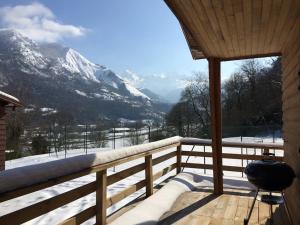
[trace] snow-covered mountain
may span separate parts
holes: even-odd
[[[161,96],[156,93],[155,93],[147,88],[138,88],[138,90],[150,98],[151,98],[151,100],[155,102],[168,103],[168,100],[167,100]]]
[[[154,109],[153,102],[150,97],[140,91],[128,82],[106,67],[92,62],[73,49],[61,45],[56,43],[37,43],[24,36],[15,30],[9,29],[0,29],[0,88],[7,91],[19,97],[26,103],[40,107],[59,108],[64,98],[69,98],[69,103],[82,99],[81,103],[93,102],[97,107],[93,105],[94,111],[98,110],[98,116],[113,117],[115,113],[124,117],[123,113],[117,112],[112,113],[106,107],[110,108],[109,101],[115,110],[117,102],[129,109],[125,112],[129,118],[134,114],[144,118],[156,117],[162,113]],[[48,98],[46,101],[48,105],[42,105],[46,102],[40,97]],[[128,111],[132,111],[132,115],[128,115]],[[81,111],[87,111],[82,108]],[[101,106],[105,105],[105,109]],[[64,109],[56,109],[59,111]],[[24,99],[25,95],[28,98]]]
[[[0,29],[0,54],[5,57],[9,55],[11,56],[11,60],[17,60],[17,63],[23,64],[21,68],[25,73],[36,73],[36,75],[40,75],[45,77],[54,76],[66,76],[70,79],[76,78],[98,83],[102,82],[115,88],[123,88],[130,94],[136,97],[141,97],[147,99],[151,99],[146,96],[121,78],[108,68],[91,62],[72,48],[65,47],[55,43],[53,44],[38,44],[14,30],[10,29]]]
[[[143,88],[144,84],[143,84],[145,80],[139,75],[135,73],[130,70],[129,71],[128,69],[124,71],[121,75],[122,79],[124,79],[124,80],[132,85],[137,88]]]
[[[182,92],[184,88],[184,86],[182,83],[186,82],[186,79],[183,78],[182,75],[178,74],[167,75],[163,73],[157,74],[139,74],[134,72],[130,70],[125,70],[121,75],[122,79],[129,83],[133,86],[137,88],[143,93],[145,94],[153,100],[168,103],[175,103],[179,101]]]

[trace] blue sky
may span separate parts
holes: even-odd
[[[207,72],[207,64],[206,60],[201,60],[193,61],[186,42],[176,18],[162,0],[76,0],[48,0],[38,1],[16,0],[1,0],[0,5],[1,27],[21,27],[27,35],[31,35],[39,41],[55,41],[75,49],[92,61],[106,66],[121,74],[128,69],[142,76],[151,76],[154,74],[162,74],[170,79],[165,82],[170,82],[172,77],[183,80],[190,76],[194,71]],[[236,69],[240,62],[228,62],[222,64],[222,78],[226,78]],[[33,10],[43,22],[45,18],[53,28],[49,34],[42,29],[49,29],[42,24],[36,24],[32,15]],[[24,17],[29,17],[32,21],[26,25],[23,24]],[[19,17],[20,12],[24,14],[23,17],[16,21],[14,17]],[[25,11],[23,8],[16,10],[18,6],[28,6]],[[34,26],[36,26],[36,30],[32,30],[29,26]],[[22,12],[28,12],[32,13],[30,15]]]

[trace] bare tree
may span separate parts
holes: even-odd
[[[200,72],[194,74],[194,78],[185,89],[182,95],[181,101],[184,101],[188,103],[192,108],[197,117],[201,127],[205,130],[208,130],[210,118],[210,113],[209,92],[209,82],[207,76]]]
[[[167,117],[167,121],[168,125],[174,126],[178,131],[178,135],[189,136],[207,136],[209,131],[210,112],[209,105],[209,85],[207,77],[201,73],[195,73],[193,81],[192,79],[183,92],[179,103],[176,104],[169,113]]]

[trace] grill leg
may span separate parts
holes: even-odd
[[[259,190],[260,189],[257,189],[255,195],[255,196],[252,203],[249,213],[247,217],[247,218],[244,219],[244,225],[248,225],[252,212],[256,201]]]
[[[285,197],[283,192],[281,192],[282,197],[284,201],[284,205],[287,216],[289,221],[290,225],[293,225],[293,222],[289,211]]]
[[[273,224],[273,208],[272,204],[269,204],[270,214],[270,223]],[[270,192],[269,195],[272,196],[272,192]]]

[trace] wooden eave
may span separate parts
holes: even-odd
[[[0,105],[4,106],[15,107],[21,107],[24,105],[19,101],[18,101],[13,98],[11,98],[5,95],[2,95],[0,92]]]
[[[264,57],[275,56],[280,56],[289,36],[293,30],[294,26],[300,27],[300,0],[252,0],[254,1],[242,0],[165,0],[166,3],[177,18],[181,26],[191,52],[193,59],[211,58],[212,57],[219,58],[223,61],[240,59]]]

